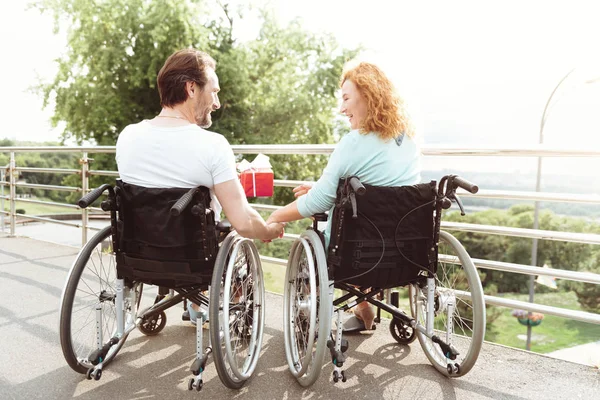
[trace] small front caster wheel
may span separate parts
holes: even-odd
[[[347,380],[345,376],[345,375],[344,371],[341,371],[341,374],[342,382],[346,382]]]
[[[167,319],[165,312],[164,311],[160,313],[144,319],[140,324],[138,328],[144,334],[148,336],[152,336],[156,335],[163,330],[166,325]]]
[[[89,368],[86,373],[86,379],[91,380],[92,378],[92,376],[93,368]]]
[[[197,382],[196,391],[200,392],[203,387],[203,380],[201,379]]]
[[[191,391],[193,390],[194,386],[194,378],[190,378],[190,380],[188,382],[188,390]]]
[[[393,318],[389,325],[390,333],[398,343],[407,345],[413,342],[416,338],[415,330],[411,326],[404,324],[401,320],[397,318]]]
[[[95,374],[93,374],[94,376],[94,380],[98,381],[98,379],[99,381],[102,375],[102,370],[97,370]]]
[[[337,371],[334,371],[333,374],[333,382],[336,383],[339,381],[339,375]]]

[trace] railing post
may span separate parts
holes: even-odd
[[[4,184],[0,184],[0,231],[3,232],[5,231],[5,227],[4,206]],[[0,181],[5,181],[5,167],[3,166],[4,167],[0,167]]]
[[[89,185],[89,165],[88,152],[83,152],[83,156],[80,160],[81,167],[82,187],[82,196],[88,193]],[[82,246],[84,246],[87,242],[88,216],[88,212],[87,208],[81,209],[82,225]]]
[[[16,197],[16,171],[15,156],[15,152],[11,151],[10,154],[9,170],[10,180],[10,197],[9,201],[10,205],[10,214],[9,218],[10,222],[10,236],[15,236],[16,218],[16,205],[15,201]]]

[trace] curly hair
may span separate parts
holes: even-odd
[[[365,62],[361,62],[357,65],[345,68],[340,79],[340,88],[347,79],[354,83],[367,105],[367,114],[359,128],[359,132],[363,134],[373,132],[385,140],[393,139],[403,134],[411,137],[415,134],[403,101],[397,93],[392,83],[379,67],[373,64]]]

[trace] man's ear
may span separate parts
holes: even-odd
[[[187,82],[186,83],[186,90],[190,98],[193,98],[195,93],[195,86],[194,82],[190,81],[189,81]]]

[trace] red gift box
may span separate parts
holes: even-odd
[[[241,172],[239,176],[241,183],[247,197],[269,197],[273,195],[274,179],[274,174],[271,168],[257,169],[252,168]]]

